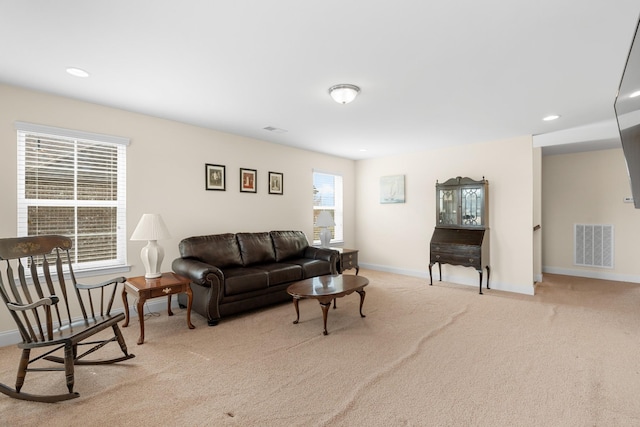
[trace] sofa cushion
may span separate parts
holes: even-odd
[[[259,233],[237,233],[236,236],[240,250],[241,255],[244,266],[260,263],[270,263],[275,262],[275,253],[271,237],[268,232],[263,232]]]
[[[254,268],[268,272],[269,280],[269,286],[275,286],[284,283],[291,282],[303,279],[303,270],[300,265],[284,263],[271,263],[251,266]]]
[[[268,272],[252,268],[242,267],[237,268],[230,268],[223,270],[223,272],[225,279],[225,295],[234,295],[268,288]]]
[[[304,256],[305,247],[309,246],[306,236],[302,231],[271,231],[270,234],[271,235],[275,252],[276,261],[279,262],[293,258],[300,258]]]
[[[179,249],[180,253],[183,258],[195,258],[208,264],[221,268],[242,266],[242,260],[235,234],[229,233],[224,234],[201,236],[192,237],[184,239],[179,243]]]

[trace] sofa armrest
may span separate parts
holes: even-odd
[[[172,264],[172,270],[179,275],[189,278],[192,282],[205,287],[212,287],[214,281],[217,279],[218,284],[224,283],[224,277],[222,272],[219,268],[198,260],[190,258],[176,258]]]
[[[319,260],[323,260],[329,262],[331,266],[331,270],[332,274],[337,274],[337,266],[339,258],[339,252],[335,250],[326,248],[321,248],[310,246],[308,246],[305,250],[304,254],[305,258],[315,259]]]
[[[309,246],[305,249],[304,256],[306,258],[315,259],[327,261],[331,262],[333,258],[337,256],[338,252],[332,249],[325,248],[321,248]]]

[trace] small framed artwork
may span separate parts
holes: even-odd
[[[226,173],[224,165],[207,164],[205,165],[206,179],[206,190],[211,190],[226,191]]]
[[[268,176],[269,180],[269,194],[276,194],[283,195],[283,174],[276,172],[269,172]]]
[[[405,203],[405,175],[394,175],[392,176],[384,176],[380,178],[380,203],[384,204]]]
[[[240,168],[240,192],[246,192],[257,193],[257,171],[253,169]]]

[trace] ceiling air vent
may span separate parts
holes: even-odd
[[[285,133],[288,131],[283,129],[282,129],[271,126],[269,126],[262,128],[265,130],[276,133]]]

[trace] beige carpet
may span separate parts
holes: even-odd
[[[146,344],[137,346],[138,325],[123,329],[130,349],[138,357],[120,365],[76,368],[76,390],[82,395],[78,399],[53,405],[16,401],[0,394],[0,425],[135,426],[481,426],[640,426],[640,285],[548,275],[532,297],[491,290],[480,296],[475,288],[440,282],[430,288],[425,280],[363,269],[360,273],[370,279],[364,306],[365,319],[359,317],[357,293],[338,300],[338,309],[329,311],[328,336],[322,336],[322,313],[317,301],[300,301],[301,323],[293,326],[295,314],[291,303],[224,320],[217,327],[208,327],[204,319],[194,313],[195,330],[187,330],[184,309],[171,318],[164,313],[146,320]],[[63,374],[29,373],[24,391],[40,389],[64,393]],[[0,348],[0,381],[13,385],[20,350],[15,347]]]

